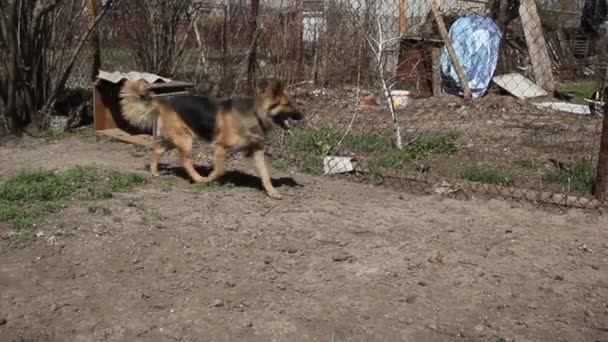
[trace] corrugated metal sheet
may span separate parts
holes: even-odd
[[[97,78],[103,80],[116,84],[121,82],[125,80],[140,80],[142,79],[149,83],[154,83],[160,80],[166,83],[173,81],[168,78],[162,77],[158,75],[150,73],[134,72],[123,73],[121,72],[114,72],[110,73],[102,70],[100,70]]]

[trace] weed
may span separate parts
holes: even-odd
[[[160,178],[162,182],[161,187],[162,185],[162,191],[166,193],[168,193],[177,183],[177,177],[164,177]]]
[[[375,167],[397,169],[403,169],[412,160],[421,160],[433,154],[454,154],[457,150],[455,137],[450,135],[443,136],[423,138],[407,146],[401,150],[394,149],[385,151],[373,160],[371,164]],[[417,167],[418,172],[427,172],[430,168],[427,164],[422,164]]]
[[[350,134],[345,137],[342,143],[344,147],[348,149],[353,151],[368,152],[383,151],[388,149],[391,147],[386,140],[381,136],[377,134],[371,133],[357,133],[355,134]]]
[[[284,170],[288,168],[289,167],[289,163],[287,160],[283,159],[276,159],[278,160],[274,160],[273,163],[274,168],[278,169],[279,170]]]
[[[191,186],[193,191],[200,192],[211,190],[218,190],[222,189],[222,186],[217,182],[206,182],[202,183],[196,183]]]
[[[138,184],[143,184],[147,179],[137,174],[112,172],[106,179],[94,168],[78,166],[63,172],[46,171],[42,170],[24,171],[0,182],[0,222],[7,222],[13,231],[13,242],[24,244],[30,241],[34,237],[33,228],[40,219],[49,214],[56,212],[64,207],[64,202],[70,198],[78,196],[84,200],[93,198],[106,197],[111,197],[113,192],[126,189]],[[97,213],[97,209],[89,209]]]
[[[587,104],[583,99],[591,97],[593,93],[597,90],[598,86],[597,81],[580,81],[578,82],[572,82],[564,84],[560,87],[560,90],[565,92],[570,93],[574,96],[571,102],[581,104]]]
[[[422,173],[426,173],[430,171],[430,165],[426,164],[427,163],[424,163],[417,165],[416,170],[417,172]]]
[[[142,214],[141,218],[144,223],[159,223],[162,221],[166,220],[167,218],[159,212],[153,209],[151,210],[145,210]]]
[[[376,185],[381,183],[383,179],[382,173],[378,171],[380,170],[372,169],[371,169],[366,172],[362,174],[361,180],[366,183]]]
[[[382,168],[399,169],[403,169],[408,163],[411,159],[411,155],[407,149],[401,150],[390,150],[385,152],[381,154],[372,161],[370,166],[371,168],[378,167]]]
[[[289,147],[298,152],[312,153],[318,156],[326,156],[335,145],[336,145],[340,138],[340,134],[331,128],[327,127],[322,127],[318,129],[301,130],[294,134],[294,135],[289,142]]]
[[[70,136],[71,133],[68,131],[60,131],[58,132],[47,129],[41,132],[41,137],[49,139],[58,140],[64,139]]]
[[[443,153],[448,154],[452,154],[456,152],[457,148],[454,135],[446,135],[444,136],[430,137],[422,138],[405,147],[405,149],[412,159],[417,160],[423,159],[431,154],[439,154]]]
[[[88,210],[90,213],[98,213],[102,215],[109,215],[113,212],[109,208],[101,206],[90,206],[89,205]]]
[[[456,139],[454,135],[446,135],[422,138],[401,150],[393,149],[385,138],[375,133],[361,132],[350,134],[344,137],[341,147],[352,152],[374,153],[377,155],[370,162],[371,173],[378,173],[382,169],[404,169],[410,161],[423,159],[433,154],[451,154],[457,152]],[[331,152],[341,138],[341,134],[331,128],[323,127],[315,130],[302,130],[295,134],[289,141],[289,146],[293,151],[303,153],[303,157],[298,164],[299,171],[318,175],[322,173],[322,158]],[[426,163],[417,167],[417,172],[428,172],[429,167]],[[274,167],[281,168],[283,161],[277,161]],[[375,181],[378,177],[372,177],[371,181]]]
[[[34,201],[49,202],[63,199],[69,196],[77,190],[82,183],[96,177],[95,171],[88,168],[77,167],[64,173],[57,173],[50,171],[26,171],[8,179],[0,184],[0,201],[17,202],[29,202]]]
[[[146,184],[147,180],[143,175],[136,173],[123,173],[114,171],[109,174],[109,189],[113,192],[128,189],[138,185]]]
[[[537,169],[541,164],[541,163],[538,159],[534,158],[528,158],[524,159],[519,159],[515,161],[515,164],[527,169]]]
[[[513,183],[513,179],[512,175],[508,172],[504,170],[472,166],[464,169],[460,171],[460,177],[464,179],[469,181],[490,184],[505,186],[509,186]]]
[[[592,190],[595,178],[596,171],[595,166],[592,160],[585,158],[586,159],[581,159],[576,162],[573,167],[566,169],[562,169],[562,168],[551,171],[547,173],[543,176],[543,181],[550,183],[561,184],[568,187],[568,190],[583,193],[590,193]]]
[[[323,162],[321,157],[307,155],[309,156],[304,156],[304,158],[299,161],[297,165],[299,171],[302,172],[311,174],[316,175],[321,175],[323,172]]]

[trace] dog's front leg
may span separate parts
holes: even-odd
[[[274,199],[281,199],[281,196],[277,190],[272,185],[268,169],[265,162],[264,157],[264,150],[257,150],[253,152],[253,160],[256,168],[262,181],[263,186],[268,196]]]
[[[205,182],[213,182],[224,174],[225,168],[225,164],[226,150],[224,146],[218,145],[214,145],[214,163],[213,170],[205,180]]]

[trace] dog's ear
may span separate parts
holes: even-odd
[[[145,80],[141,79],[140,79],[136,81],[137,89],[139,95],[146,95],[148,92],[150,85]]]
[[[268,95],[267,91],[270,84],[269,80],[265,78],[258,80],[256,86],[256,93],[259,94]]]
[[[278,96],[282,94],[284,89],[283,86],[283,85],[280,81],[276,80],[271,80],[267,87],[267,92],[274,96]]]
[[[258,82],[257,89],[258,93],[262,93],[267,96],[276,97],[282,94],[284,90],[283,86],[281,82],[277,80],[271,80],[263,79]]]

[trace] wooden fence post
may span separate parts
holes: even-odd
[[[606,200],[608,196],[608,114],[608,102],[606,97],[608,94],[608,88],[606,88],[604,82],[600,82],[604,87],[601,91],[603,95],[602,98],[604,102],[603,109],[604,116],[603,118],[600,147],[596,171],[596,177],[593,191],[595,198],[602,202]]]

